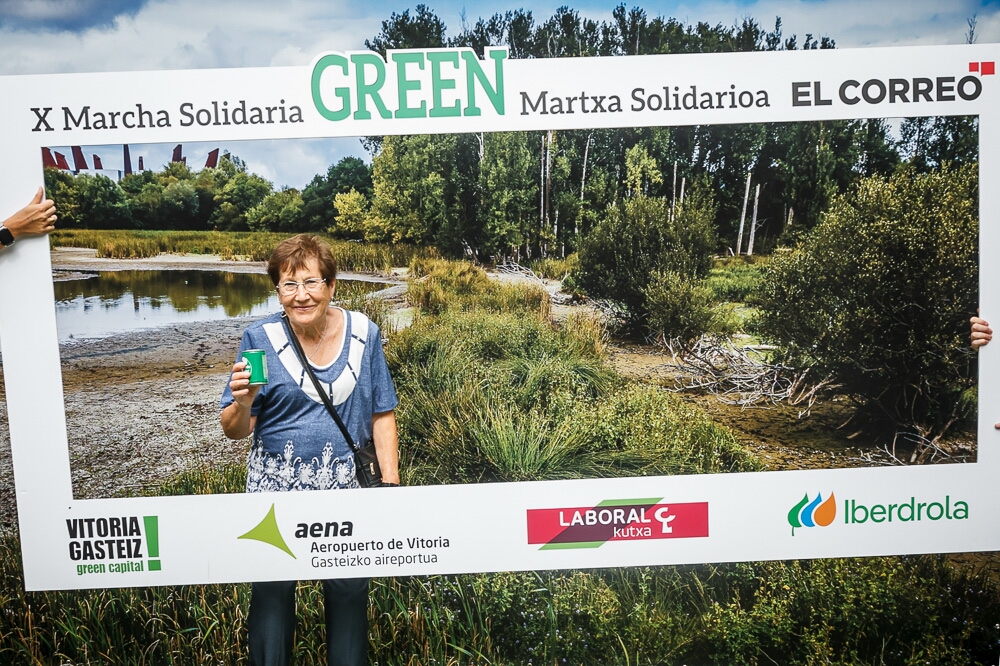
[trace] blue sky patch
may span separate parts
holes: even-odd
[[[149,0],[0,0],[0,27],[19,30],[62,32],[81,32],[87,29],[112,25],[115,19],[120,16],[134,16]]]

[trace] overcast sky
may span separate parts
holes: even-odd
[[[402,2],[349,2],[345,0],[300,0],[281,3],[267,0],[0,0],[0,75],[286,65],[307,65],[319,51],[363,49],[365,40],[379,33],[382,20],[416,5]],[[1000,41],[1000,0],[693,0],[686,2],[645,2],[626,5],[642,7],[649,16],[660,15],[691,23],[702,21],[729,26],[751,16],[769,30],[776,16],[782,17],[784,35],[798,34],[800,43],[806,33],[834,38],[839,48],[931,44],[964,44],[970,16],[977,16],[976,36],[979,43]],[[311,178],[348,153],[367,157],[356,140],[312,140],[293,142],[256,142],[221,146],[243,157],[251,170],[272,180],[276,186],[303,187]],[[551,2],[477,3],[449,0],[424,2],[446,23],[449,37],[460,32],[463,18],[473,24],[478,17],[521,7],[532,11],[536,23],[546,20],[561,4],[570,6],[586,18],[609,20],[612,3],[589,0]],[[131,153],[146,155],[146,168],[158,168],[170,158],[171,146],[144,146]],[[208,151],[216,145],[184,146],[190,166],[200,168]],[[122,160],[119,148],[89,151],[100,153],[106,166],[120,168]]]

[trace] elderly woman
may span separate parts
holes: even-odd
[[[237,362],[221,400],[223,431],[231,439],[253,436],[248,462],[247,492],[358,488],[353,453],[305,370],[287,335],[289,330],[297,337],[305,356],[352,438],[360,446],[372,436],[385,484],[399,484],[395,412],[397,400],[382,349],[379,329],[362,314],[330,306],[336,283],[336,264],[329,247],[315,236],[301,235],[280,242],[268,261],[268,274],[274,282],[283,311],[252,324],[243,335],[239,357],[248,349],[265,349],[268,374],[265,386],[252,385],[243,360]],[[289,664],[293,645],[296,581],[253,583],[248,626],[251,665],[266,666]],[[328,653],[328,664],[367,664],[368,579],[323,580]]]

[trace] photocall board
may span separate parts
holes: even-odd
[[[48,243],[44,238],[26,239],[0,254],[0,336],[26,587],[31,590],[597,567],[1000,550],[998,433],[992,425],[1000,420],[1000,353],[989,346],[981,353],[977,463],[966,464],[415,487],[394,489],[77,500],[73,495]],[[42,182],[40,151],[44,146],[215,141],[807,121],[977,114],[980,145],[980,248],[984,258],[1000,253],[998,229],[1000,158],[1000,78],[994,74],[1000,48],[977,46],[525,60],[510,59],[506,48],[426,50],[321,54],[307,67],[48,75],[0,78],[3,176],[0,180],[0,212],[5,216],[18,209]],[[980,264],[982,315],[1000,322],[999,266],[988,259]]]

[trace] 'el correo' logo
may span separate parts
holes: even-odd
[[[982,94],[983,84],[978,75],[994,75],[994,62],[969,62],[969,74],[960,78],[955,76],[920,77],[879,79],[873,78],[863,81],[852,79],[843,80],[837,87],[836,98],[840,103],[851,106],[863,102],[869,105],[930,102],[949,102],[959,100],[974,101]],[[829,89],[824,91],[823,81],[792,81],[792,106],[831,106],[836,99],[830,96]]]
[[[319,114],[329,121],[340,121],[352,117],[355,121],[372,119],[372,106],[382,119],[401,118],[438,118],[483,115],[477,100],[477,89],[483,92],[497,115],[505,115],[503,63],[508,57],[508,47],[487,47],[484,53],[485,59],[493,63],[492,81],[474,51],[468,48],[388,51],[388,60],[370,51],[344,54],[333,52],[320,55],[313,64],[311,80],[312,99]]]

